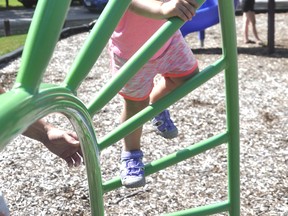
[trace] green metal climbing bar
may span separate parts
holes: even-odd
[[[109,102],[129,79],[146,63],[183,23],[179,18],[170,18],[135,54],[121,69],[118,75],[112,78],[95,96],[87,106],[76,96],[77,90],[97,60],[104,48],[119,20],[130,4],[131,0],[110,0],[89,35],[86,41],[68,72],[67,76],[61,85],[42,83],[42,78],[55,48],[69,8],[70,0],[40,0],[35,11],[26,42],[21,64],[13,89],[0,96],[1,101],[0,108],[0,149],[4,148],[10,140],[21,133],[33,122],[53,112],[61,112],[70,119],[80,139],[87,171],[92,216],[104,216],[103,194],[122,186],[119,176],[103,183],[101,175],[101,168],[99,162],[99,152],[115,143],[160,112],[176,102],[212,78],[219,73],[224,71],[225,77],[227,126],[225,131],[219,134],[159,159],[150,163],[145,166],[145,175],[150,175],[222,144],[227,144],[228,166],[228,199],[224,201],[186,210],[170,213],[165,215],[192,215],[199,216],[227,212],[232,216],[240,216],[239,125],[238,78],[236,36],[233,0],[219,0],[219,11],[222,39],[222,57],[203,70],[183,85],[155,103],[149,106],[116,128],[105,136],[97,140],[91,118]],[[205,0],[199,0],[198,4],[202,4]]]

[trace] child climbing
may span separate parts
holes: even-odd
[[[121,118],[122,123],[140,111],[148,105],[153,103],[184,83],[199,71],[197,61],[181,35],[180,31],[177,31],[162,47],[137,73],[123,88],[119,93],[124,98],[124,103]],[[111,37],[109,45],[112,61],[112,73],[115,74],[138,49],[165,23],[166,19],[176,16],[185,21],[191,20],[195,14],[198,3],[194,0],[170,0],[166,1],[150,0],[132,0],[129,8],[123,16]],[[142,127],[139,127],[133,132],[125,137],[123,149],[121,156],[121,163],[120,176],[123,185],[129,188],[144,186],[145,182],[144,165],[142,161],[143,155],[140,143],[142,132]],[[166,138],[173,138],[178,135],[178,131],[171,118],[168,110],[164,110],[151,121],[160,135]],[[162,75],[162,79],[154,87],[154,77],[158,74]]]

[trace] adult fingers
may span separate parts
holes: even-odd
[[[68,157],[64,159],[66,162],[69,168],[73,167],[74,163],[73,159],[70,157]]]
[[[65,160],[68,166],[68,167],[72,168],[70,167],[76,167],[80,165],[81,165],[82,161],[82,157],[77,153],[74,153],[74,154],[70,156],[65,158],[64,160]]]
[[[72,157],[74,161],[74,166],[77,167],[77,166],[81,165],[82,159],[82,157],[78,154],[76,153],[72,155]]]

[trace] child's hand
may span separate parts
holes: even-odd
[[[199,6],[196,0],[171,0],[166,2],[162,2],[158,0],[132,0],[132,1],[129,7],[130,10],[140,15],[151,18],[156,19],[167,19],[173,17],[178,17],[184,21],[187,21],[192,19],[196,12],[196,10]]]
[[[191,20],[193,16],[194,16],[199,5],[198,4],[195,0],[171,0],[167,2],[166,2],[161,5],[161,11],[164,17],[167,18],[173,17],[176,16],[180,18],[184,21],[186,21]]]

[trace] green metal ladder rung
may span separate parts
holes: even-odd
[[[213,204],[202,206],[184,210],[166,214],[162,215],[163,216],[203,216],[215,214],[223,212],[228,211],[230,207],[230,203],[227,201],[223,201],[225,202],[221,202]]]
[[[215,147],[216,147],[228,141],[228,136],[227,131],[226,133],[222,133],[200,142],[192,145],[176,152],[159,159],[145,165],[145,176],[147,176],[155,173],[161,170],[174,165],[187,159],[197,155]],[[120,177],[116,177],[112,179],[107,181],[102,185],[104,193],[108,192],[117,188],[121,186]]]

